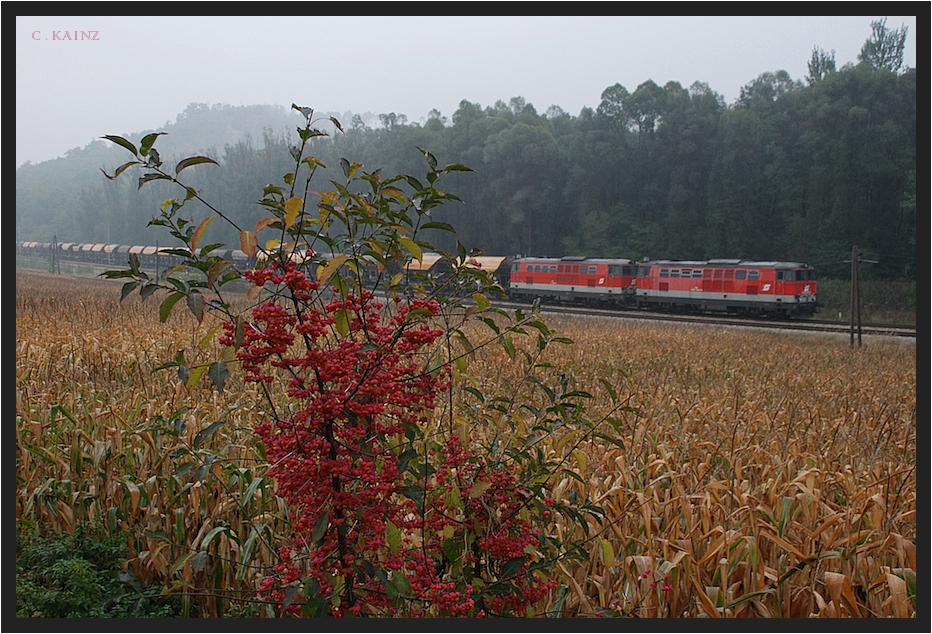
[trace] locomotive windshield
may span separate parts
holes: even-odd
[[[815,271],[812,269],[799,269],[797,270],[786,270],[777,272],[777,280],[794,281],[815,281]]]

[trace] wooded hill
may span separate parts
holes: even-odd
[[[456,241],[492,254],[575,255],[681,259],[734,258],[807,261],[827,276],[845,276],[853,244],[877,265],[862,268],[864,276],[914,279],[916,239],[916,69],[901,69],[901,61],[863,51],[860,63],[836,69],[833,57],[816,48],[805,81],[792,80],[786,72],[765,73],[745,86],[732,106],[704,83],[658,85],[649,79],[631,91],[618,84],[605,88],[599,104],[574,116],[553,105],[543,113],[519,96],[487,107],[463,100],[449,119],[434,110],[425,121],[410,124],[404,115],[355,116],[332,113],[345,129],[314,141],[310,152],[328,166],[316,186],[323,190],[330,178],[338,179],[340,157],[363,163],[367,171],[423,176],[425,164],[419,146],[434,154],[440,164],[463,163],[475,172],[453,174],[440,183],[465,202],[443,207],[433,218],[454,225],[457,235],[435,235],[437,247],[453,251]],[[124,149],[96,142],[56,160],[18,167],[16,186],[17,239],[142,244],[168,243],[167,234],[146,226],[164,200],[179,194],[164,183],[152,182],[137,192],[137,178],[129,172],[113,182],[103,176],[130,159]],[[188,183],[242,227],[251,228],[266,214],[257,202],[266,183],[278,183],[294,166],[288,150],[301,116],[280,107],[191,105],[156,143],[166,164],[200,152],[217,159],[222,166],[200,165],[185,172]],[[239,245],[236,234],[213,223],[211,240]],[[190,214],[206,214],[206,210],[185,206]]]

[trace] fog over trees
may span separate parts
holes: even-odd
[[[442,207],[434,219],[454,225],[457,235],[436,235],[437,247],[454,250],[455,240],[491,254],[576,255],[682,259],[733,258],[806,261],[830,273],[858,246],[863,256],[879,261],[868,274],[894,278],[915,277],[916,69],[902,67],[905,31],[877,22],[856,63],[836,68],[834,53],[814,48],[805,79],[793,79],[784,71],[765,72],[745,85],[732,106],[705,83],[658,85],[649,79],[635,87],[616,84],[604,88],[600,102],[573,115],[554,105],[542,111],[519,96],[485,105],[464,100],[449,117],[435,110],[423,121],[411,121],[402,113],[323,113],[341,121],[343,132],[327,127],[328,137],[315,139],[310,153],[329,166],[324,178],[338,178],[341,156],[387,174],[422,172],[423,157],[417,147],[428,149],[442,163],[464,163],[475,171],[450,175],[446,188],[465,202]],[[135,178],[107,179],[101,174],[127,161],[124,150],[101,141],[69,152],[65,158],[18,167],[16,186],[17,239],[155,244],[161,234],[146,226],[164,199],[178,195],[168,184],[154,182],[137,191]],[[186,171],[187,181],[241,226],[252,228],[265,214],[257,202],[266,183],[279,181],[294,165],[288,150],[301,116],[282,107],[193,104],[163,127],[158,145],[166,164],[197,152],[216,158],[222,167],[203,165]],[[215,240],[238,245],[238,236],[218,230]],[[101,129],[100,136],[125,132]],[[129,135],[134,142],[148,130]],[[327,104],[297,104],[325,109]]]

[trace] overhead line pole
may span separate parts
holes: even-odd
[[[854,346],[855,324],[857,327],[857,339],[859,348],[862,344],[861,331],[860,299],[859,296],[859,273],[858,269],[859,255],[858,245],[854,245],[852,251],[851,288],[851,311],[850,345]]]

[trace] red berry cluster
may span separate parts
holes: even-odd
[[[533,554],[539,543],[540,531],[528,518],[532,492],[522,485],[510,468],[511,462],[494,462],[485,455],[463,446],[456,435],[448,439],[439,456],[440,460],[435,476],[435,485],[429,488],[429,497],[433,503],[429,513],[423,518],[407,523],[408,528],[430,527],[424,534],[436,536],[431,544],[433,552],[444,552],[445,541],[463,542],[470,533],[475,537],[475,547],[463,551],[463,565],[475,568],[500,568],[510,561],[524,560],[520,567],[510,572],[508,577],[496,579],[508,587],[508,591],[489,595],[484,600],[485,610],[490,613],[524,616],[528,608],[541,600],[556,585],[554,581],[527,573],[534,560]],[[451,534],[450,538],[442,539],[438,536]]]
[[[468,532],[475,536],[475,547],[463,550],[462,565],[488,567],[521,558],[528,560],[506,580],[516,591],[484,600],[487,610],[522,615],[554,585],[527,572],[539,533],[522,513],[530,495],[504,465],[491,463],[452,437],[437,455],[436,471],[422,482],[422,506],[400,494],[406,475],[399,468],[400,439],[410,425],[425,427],[438,395],[451,386],[446,371],[425,372],[423,355],[444,331],[430,326],[441,307],[436,301],[418,300],[393,306],[391,312],[367,290],[322,302],[319,285],[292,264],[273,264],[245,275],[255,285],[275,284],[284,292],[252,309],[250,322],[243,325],[237,353],[248,382],[273,383],[272,367],[288,380],[289,408],[274,421],[254,428],[266,448],[270,471],[293,514],[293,540],[281,550],[282,562],[260,589],[281,604],[288,586],[304,578],[316,578],[320,595],[331,597],[330,615],[394,613],[399,593],[407,600],[410,615],[478,616],[471,585],[452,577],[442,564],[450,539],[464,541]],[[221,342],[232,346],[237,339],[235,325],[227,322]],[[386,579],[397,576],[409,582],[398,592],[388,592]],[[389,547],[389,528],[404,535],[394,549]],[[459,505],[449,493],[454,487],[464,494]],[[478,485],[482,495],[466,495]],[[300,610],[296,600],[285,611]]]

